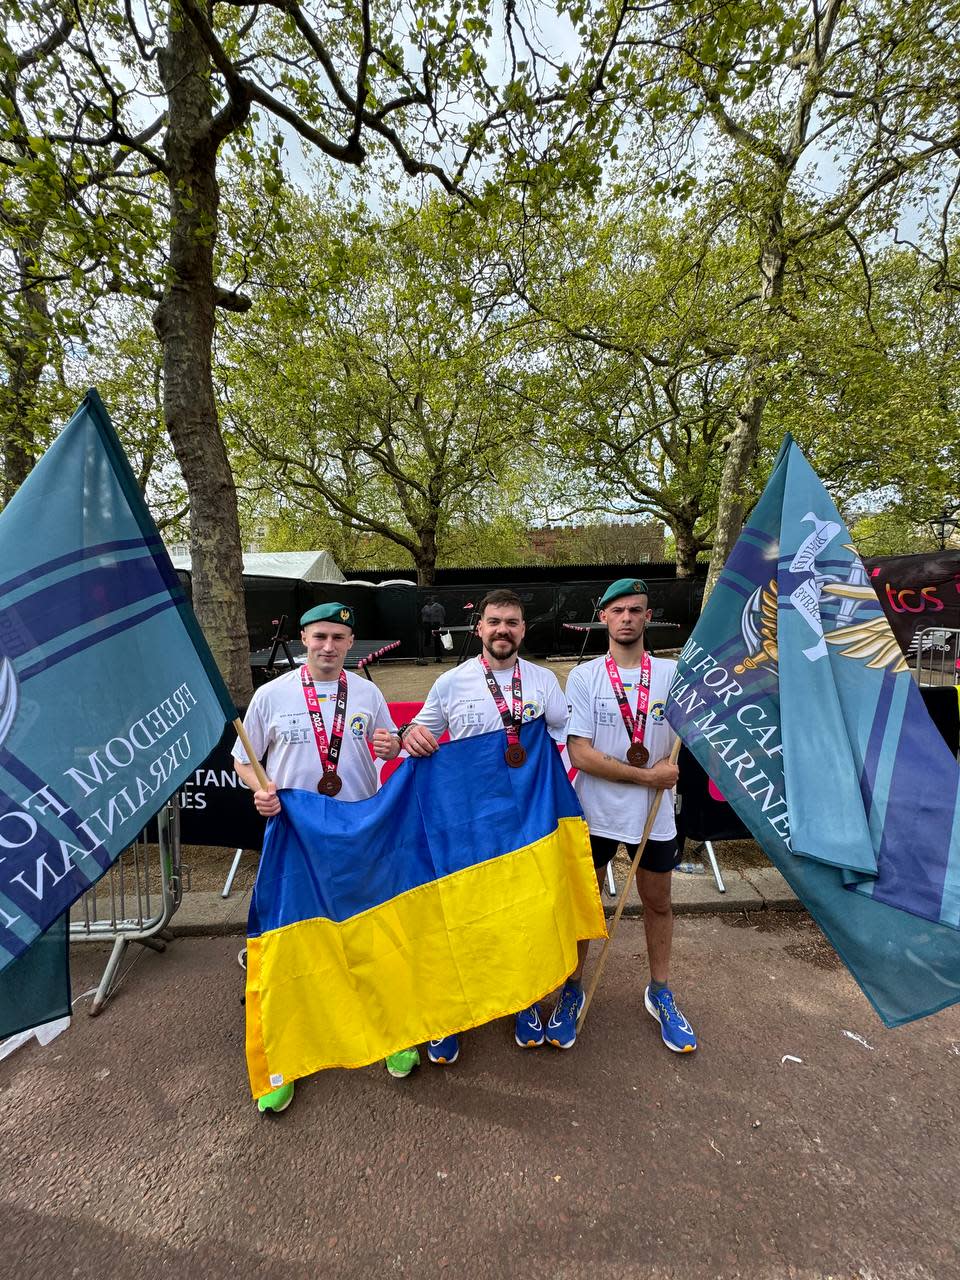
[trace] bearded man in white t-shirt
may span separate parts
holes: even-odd
[[[343,670],[345,660],[354,640],[354,614],[351,608],[338,602],[317,606],[301,616],[301,640],[307,652],[304,664],[256,689],[243,723],[256,757],[262,761],[269,782],[263,789],[240,739],[233,748],[235,772],[252,791],[256,811],[268,818],[281,811],[277,790],[293,788],[322,792],[341,801],[358,801],[376,793],[379,775],[369,747],[380,760],[392,759],[400,752],[400,741],[382,693],[373,682]],[[291,1103],[295,1087],[291,1082],[257,1100],[260,1112],[281,1112]],[[398,1052],[385,1061],[391,1076],[406,1077],[420,1061],[418,1051],[414,1048]]]
[[[439,737],[447,730],[453,740],[498,731],[508,740],[515,735],[505,728],[508,721],[515,725],[543,716],[550,735],[559,743],[565,739],[568,705],[554,673],[517,656],[526,630],[522,602],[514,592],[502,589],[489,592],[478,606],[479,618],[476,629],[483,650],[479,656],[442,674],[433,685],[421,711],[402,732],[404,748],[413,756],[426,756],[437,750]],[[546,1036],[537,1004],[515,1015],[515,1041],[522,1049],[542,1046]],[[436,1064],[453,1065],[460,1053],[459,1036],[453,1035],[428,1043],[428,1058]],[[470,784],[482,786],[482,779],[472,779]]]
[[[698,1046],[692,1028],[676,1005],[669,984],[673,926],[670,876],[680,857],[672,793],[679,771],[669,759],[675,737],[664,717],[664,708],[676,667],[676,662],[651,656],[646,650],[643,633],[652,615],[645,581],[623,578],[611,584],[599,601],[599,619],[608,629],[609,653],[572,669],[565,689],[570,711],[567,746],[570,763],[579,770],[574,784],[587,820],[598,883],[621,842],[634,857],[656,791],[666,790],[637,869],[637,888],[644,907],[643,919],[651,975],[644,996],[646,1010],[659,1022],[664,1043],[674,1052],[691,1052]],[[567,982],[560,1003],[562,1016],[547,1026],[547,1039],[560,1048],[572,1047],[584,998],[580,981],[589,943],[581,942],[577,969]]]

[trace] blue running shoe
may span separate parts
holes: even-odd
[[[455,1033],[438,1040],[430,1040],[428,1047],[428,1058],[432,1063],[444,1065],[452,1065],[457,1061],[459,1054],[459,1039]]]
[[[559,999],[547,1024],[546,1037],[549,1043],[560,1049],[567,1049],[573,1046],[576,1040],[578,1018],[585,1002],[585,996],[579,985],[569,980],[563,986]]]
[[[646,1011],[660,1023],[662,1039],[668,1048],[675,1052],[682,1053],[693,1052],[697,1047],[696,1037],[689,1023],[676,1006],[672,992],[668,988],[652,995],[649,985],[645,990],[644,999]]]
[[[531,1048],[543,1045],[545,1036],[538,1006],[535,1004],[515,1014],[515,1038],[517,1045],[523,1048]]]

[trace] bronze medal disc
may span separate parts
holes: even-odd
[[[322,794],[332,797],[338,794],[342,786],[342,780],[335,772],[326,772],[319,782],[317,789]]]
[[[632,766],[640,768],[645,767],[649,759],[649,750],[641,743],[635,743],[631,744],[627,751],[626,760]]]
[[[518,742],[514,742],[509,744],[505,752],[505,758],[506,762],[510,767],[515,768],[522,766],[525,762],[527,758],[527,754],[523,746]]]

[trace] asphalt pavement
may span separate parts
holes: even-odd
[[[461,1061],[450,1069],[425,1065],[405,1081],[392,1080],[381,1066],[325,1073],[299,1084],[294,1105],[280,1117],[260,1117],[250,1097],[243,1062],[243,1012],[236,937],[177,938],[164,953],[140,952],[100,1018],[89,1018],[80,999],[71,1029],[48,1047],[22,1049],[0,1064],[0,1130],[4,1154],[0,1218],[0,1276],[29,1280],[161,1277],[432,1277],[763,1278],[854,1277],[858,1280],[946,1280],[959,1274],[956,1216],[960,1009],[886,1031],[805,914],[763,911],[678,918],[673,986],[702,1043],[696,1055],[671,1055],[641,1003],[645,972],[642,921],[625,918],[581,1038],[571,1051],[519,1051],[504,1020],[464,1036]],[[74,947],[74,989],[84,993],[99,977],[103,952]]]

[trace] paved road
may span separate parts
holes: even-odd
[[[0,1200],[0,1275],[30,1280],[154,1277],[248,1278],[429,1277],[762,1278],[855,1277],[859,1280],[947,1280],[957,1274],[959,1010],[886,1032],[808,921],[764,912],[764,919],[689,917],[678,922],[677,987],[703,1042],[699,1054],[677,1059],[664,1048],[641,1002],[642,925],[626,919],[582,1040],[572,1052],[516,1050],[502,1021],[466,1037],[461,1063],[450,1070],[426,1067],[404,1082],[392,1081],[382,1068],[328,1073],[301,1085],[294,1105],[282,1118],[259,1118],[245,1089],[236,939],[178,940],[163,956],[145,953],[99,1020],[80,1013],[70,1031],[47,1049],[22,1050],[0,1066],[3,1179]],[[84,991],[97,972],[94,954],[78,953],[74,988]]]

